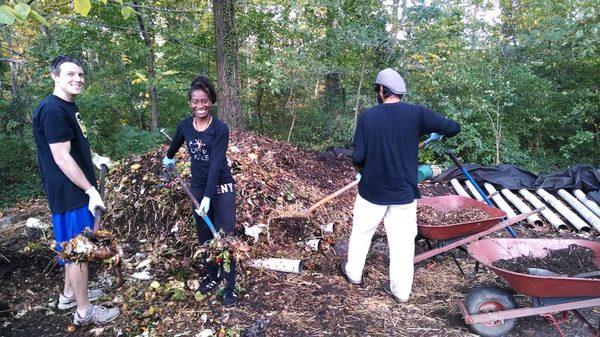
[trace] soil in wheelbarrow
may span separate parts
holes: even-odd
[[[481,210],[473,208],[468,208],[460,209],[444,212],[427,205],[419,205],[417,208],[417,222],[419,225],[434,226],[445,226],[453,224],[476,221],[487,219],[491,216]]]
[[[521,256],[511,259],[504,259],[493,262],[493,266],[518,273],[529,274],[528,268],[537,268],[544,269],[562,275],[572,276],[583,273],[598,271],[597,267],[593,262],[595,255],[593,250],[583,246],[573,244],[564,249],[552,250],[544,257]]]

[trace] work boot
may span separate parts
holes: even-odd
[[[120,313],[120,309],[116,307],[112,308],[107,308],[99,305],[95,305],[90,307],[84,317],[81,317],[77,311],[75,312],[74,317],[73,323],[77,326],[91,323],[98,325],[104,325],[112,321],[118,317]]]
[[[223,297],[223,305],[226,307],[230,307],[235,306],[238,302],[238,296],[234,288],[226,288]]]
[[[74,295],[69,296],[65,296],[65,295],[61,293],[59,297],[58,305],[58,309],[64,310],[72,308],[76,306],[76,302],[75,297]],[[103,294],[102,290],[98,289],[88,289],[88,299],[89,301],[93,301],[97,299],[101,296],[103,295]]]

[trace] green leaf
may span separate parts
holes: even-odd
[[[124,19],[127,20],[131,15],[135,13],[135,11],[132,7],[128,6],[123,6],[121,10],[121,13]]]
[[[21,18],[21,19],[25,19],[29,14],[31,10],[29,5],[23,3],[19,3],[15,5],[14,10],[17,16]]]
[[[50,26],[46,19],[34,10],[31,10],[31,13],[34,18],[39,22],[44,25],[48,27]]]
[[[89,12],[91,9],[91,0],[75,0],[74,3],[74,9],[75,11],[83,16],[87,16]]]
[[[196,301],[200,302],[205,299],[205,295],[204,295],[199,291],[197,291],[194,296]]]
[[[99,0],[104,4],[106,4],[108,0]]]
[[[4,24],[11,25],[13,24],[16,18],[11,8],[5,5],[4,5],[0,7],[0,24]]]

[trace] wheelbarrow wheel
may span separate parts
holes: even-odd
[[[465,304],[468,312],[472,315],[493,312],[515,309],[517,304],[512,295],[506,291],[492,287],[481,287],[473,290],[468,294],[465,300]],[[481,336],[488,337],[496,337],[505,336],[514,326],[516,319],[507,319],[492,322],[478,323],[469,326],[473,331]]]

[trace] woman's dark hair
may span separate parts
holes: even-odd
[[[59,55],[51,61],[50,68],[51,66],[51,72],[55,74],[56,75],[60,75],[60,67],[63,63],[67,63],[68,62],[73,63],[79,66],[79,67],[83,67],[82,66],[81,62],[77,59],[67,55]]]
[[[386,99],[392,96],[397,96],[400,100],[403,96],[402,94],[398,94],[394,93],[387,87],[383,85],[379,84],[375,84],[374,86],[374,90],[378,95],[381,86],[383,89],[383,98]]]
[[[211,82],[207,77],[203,76],[198,76],[191,82],[190,87],[188,93],[188,101],[191,100],[191,96],[193,92],[197,90],[201,90],[207,94],[210,97],[212,104],[215,104],[217,99],[216,93],[214,87]]]

